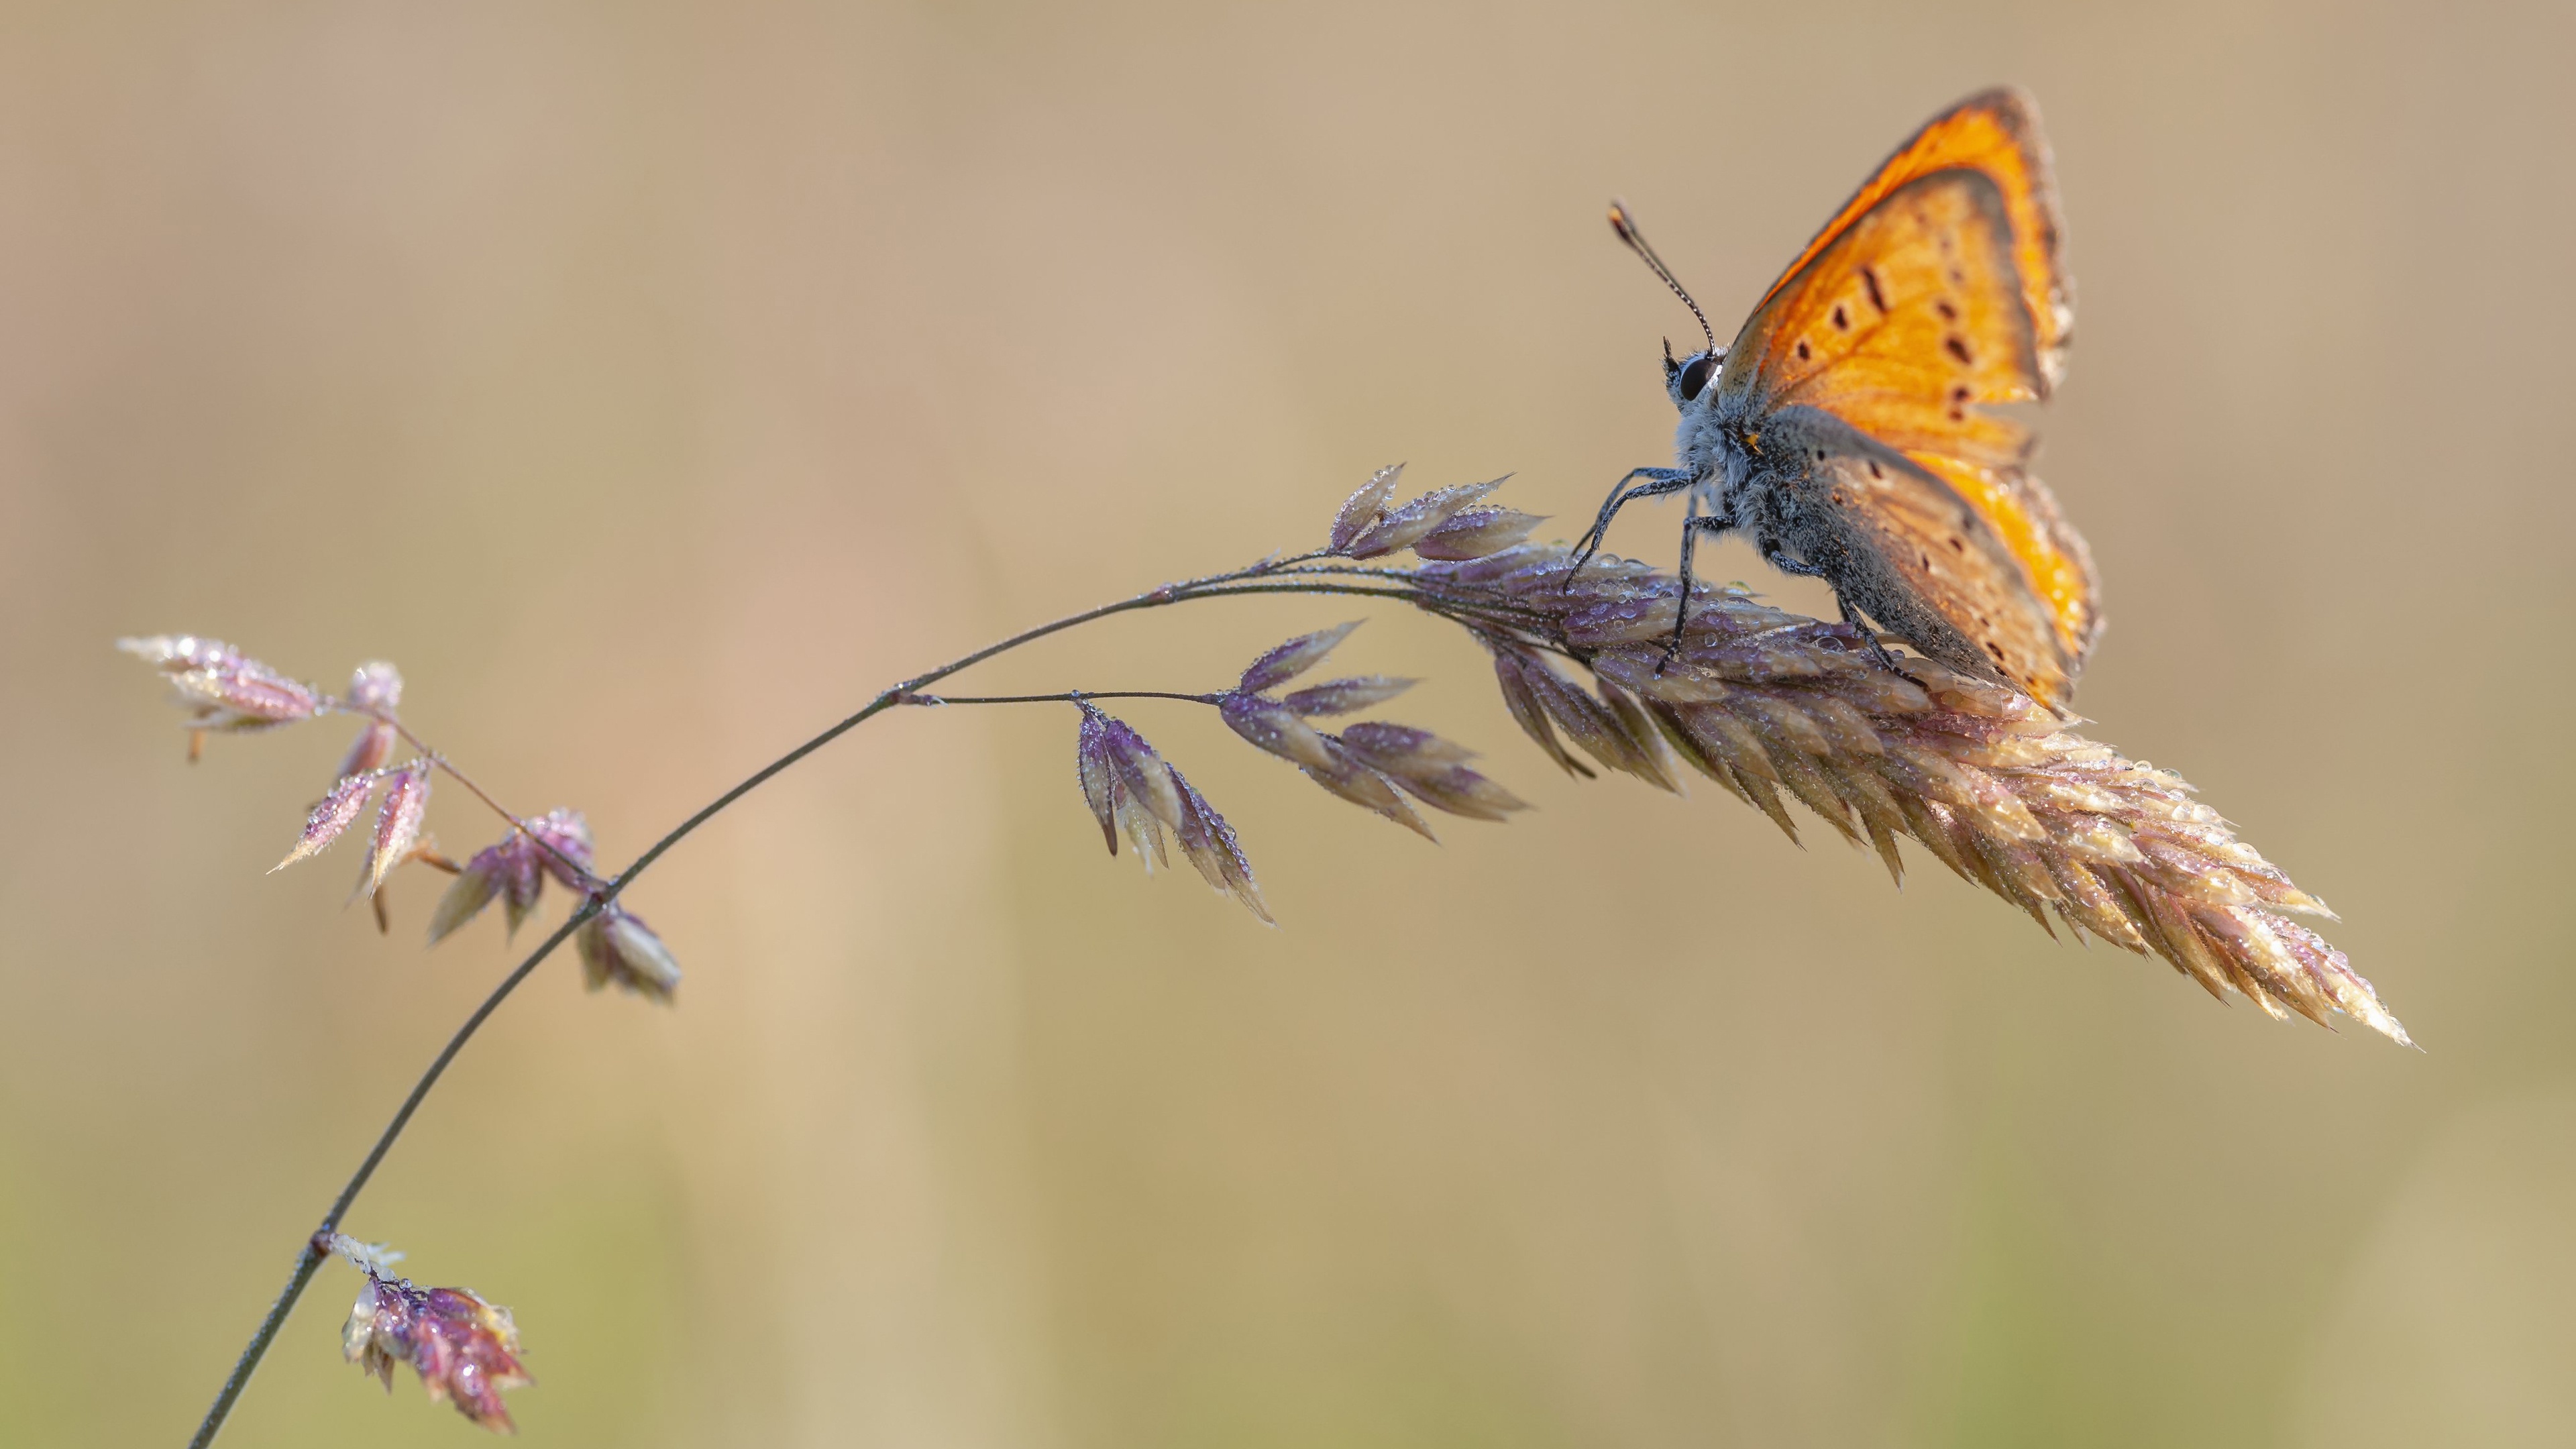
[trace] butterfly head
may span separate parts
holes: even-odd
[[[1726,349],[1718,348],[1694,353],[1676,360],[1667,339],[1664,345],[1664,365],[1668,392],[1677,408],[1686,410],[1703,397],[1724,359]]]
[[[1668,390],[1678,408],[1686,408],[1702,396],[1724,356],[1725,349],[1718,345],[1705,314],[1644,238],[1623,202],[1612,201],[1609,220],[1617,237],[1643,260],[1661,281],[1690,309],[1702,328],[1707,348],[1678,361],[1673,356],[1668,338],[1663,348]]]

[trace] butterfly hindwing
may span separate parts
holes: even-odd
[[[2024,563],[2032,541],[2011,531],[2025,524],[2048,532],[2089,594],[2090,560],[2034,480],[2020,480],[2021,496],[2001,501],[1979,490],[2006,487],[1990,473],[1981,479],[1958,473],[1956,466],[1891,449],[1823,410],[1793,405],[1773,415],[1768,454],[1796,464],[1777,485],[1785,495],[1788,542],[1807,558],[1832,561],[1837,590],[1847,602],[1930,657],[1965,672],[2001,679],[2055,708],[2065,704],[2081,666],[2081,651],[2069,649],[2059,626],[2060,606],[2029,583]]]

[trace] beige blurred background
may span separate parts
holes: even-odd
[[[2099,554],[2113,623],[2082,696],[2104,739],[2176,768],[2347,920],[2334,933],[2429,1050],[2224,1009],[2159,964],[2062,946],[1921,860],[1903,892],[1823,832],[1802,852],[1728,797],[1566,781],[1515,733],[1463,638],[1384,614],[1341,657],[1432,681],[1394,715],[1465,738],[1541,809],[1504,828],[1449,822],[1441,849],[1336,803],[1178,704],[1131,712],[1238,824],[1285,929],[1101,851],[1073,784],[1067,711],[913,713],[869,725],[687,842],[631,896],[690,970],[677,1011],[585,993],[556,963],[475,1044],[348,1222],[518,1310],[538,1386],[511,1399],[531,1444],[944,1446],[2525,1445],[2576,1439],[2576,982],[2563,923],[2571,779],[2569,356],[2576,13],[2561,5],[1944,5],[668,6],[7,4],[0,27],[0,1395],[0,1442],[178,1443],[324,1204],[424,1060],[510,959],[492,920],[425,954],[429,880],[398,885],[390,940],[341,903],[356,857],[265,877],[344,742],[340,725],[215,744],[200,767],[119,633],[202,630],[325,682],[380,656],[407,672],[406,715],[523,809],[586,808],[610,863],[887,680],[1033,620],[1311,539],[1370,467],[1404,457],[1426,485],[1517,471],[1509,496],[1567,532],[1621,470],[1670,457],[1656,341],[1691,324],[1607,234],[1602,200],[1623,193],[1725,327],[1875,160],[1935,107],[1997,79],[2036,90],[2058,155],[2082,319],[2043,467]],[[473,1434],[404,1376],[389,1403],[337,1357],[352,1273],[322,1276],[233,1422],[240,1445],[460,1444]],[[991,688],[1209,687],[1268,642],[1357,612],[1316,602],[1207,604],[1071,635],[978,675]],[[1822,601],[1730,545],[1716,565],[1805,608]],[[494,833],[453,789],[431,826],[461,849]],[[1621,548],[1669,559],[1671,511],[1626,523]]]

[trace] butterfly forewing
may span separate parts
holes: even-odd
[[[2010,224],[1998,190],[1983,173],[1951,169],[1919,178],[1885,196],[1752,317],[1730,350],[1720,388],[1750,392],[1765,408],[1801,403],[1830,410],[1895,447],[1938,451],[1989,466],[2017,466],[2029,452],[2030,432],[2014,420],[1982,412],[1975,404],[2037,398],[2041,384],[2032,326],[2013,279]]]
[[[2035,102],[2023,91],[2005,86],[1970,97],[1929,122],[1894,153],[1817,234],[1755,307],[1757,313],[1797,280],[1801,271],[1879,202],[1911,181],[1947,169],[1972,169],[1992,178],[2008,214],[2016,285],[2034,325],[2043,397],[2060,377],[2072,323],[2071,285],[2059,268],[2057,254],[2061,230],[2049,155],[2040,129]]]

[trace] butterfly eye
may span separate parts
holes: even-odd
[[[1679,393],[1684,402],[1692,401],[1704,390],[1716,366],[1714,357],[1702,356],[1691,360],[1681,371],[1679,382]]]

